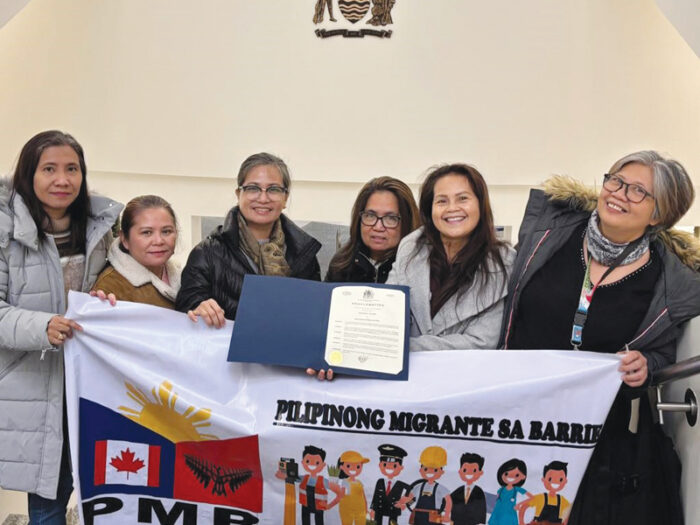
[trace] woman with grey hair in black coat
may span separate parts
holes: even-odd
[[[240,167],[236,192],[239,205],[229,210],[224,223],[192,250],[182,274],[181,285],[175,304],[175,309],[187,313],[194,320],[201,316],[209,326],[222,327],[227,319],[235,320],[244,274],[284,276],[320,281],[320,268],[316,255],[322,246],[317,240],[307,234],[281,213],[286,206],[291,183],[288,167],[280,157],[267,153],[258,153],[247,158]]]
[[[669,515],[680,511],[679,493],[670,493],[664,503],[658,489],[659,477],[652,467],[654,427],[645,389],[655,371],[675,361],[676,343],[682,324],[700,313],[700,248],[693,236],[669,230],[691,206],[695,194],[691,180],[681,164],[651,151],[640,151],[619,159],[604,176],[600,195],[573,180],[560,177],[546,183],[544,191],[532,190],[519,235],[519,251],[509,286],[500,345],[508,349],[577,349],[621,354],[622,386],[609,415],[578,492],[569,520],[569,524],[675,524]]]

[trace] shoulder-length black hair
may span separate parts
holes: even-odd
[[[417,243],[417,251],[427,244],[430,248],[430,253],[431,317],[435,315],[451,296],[459,292],[464,292],[471,286],[478,274],[484,286],[491,277],[487,264],[490,258],[504,273],[506,268],[500,251],[505,243],[497,240],[487,185],[483,177],[475,167],[465,164],[449,164],[436,167],[429,172],[420,190],[419,207],[424,229]],[[447,175],[457,175],[466,177],[479,203],[480,220],[465,246],[458,252],[453,261],[448,260],[439,232],[432,220],[432,210],[435,186],[438,180]]]
[[[364,211],[368,201],[374,193],[384,191],[394,194],[397,199],[400,218],[401,239],[415,230],[420,224],[419,211],[410,188],[403,181],[387,176],[373,178],[362,187],[353,205],[349,230],[351,238],[339,249],[329,267],[329,273],[333,275],[341,275],[348,271],[353,264],[355,250],[359,247],[364,247],[361,235],[361,225],[360,214]],[[387,255],[387,259],[394,258],[397,248],[393,248]]]
[[[70,215],[71,247],[81,251],[85,249],[87,223],[88,218],[91,214],[86,177],[87,171],[83,149],[79,143],[69,134],[56,130],[52,130],[39,133],[30,139],[22,148],[12,180],[12,197],[16,194],[22,198],[37,228],[39,240],[45,240],[45,231],[51,231],[51,221],[42,204],[36,195],[34,189],[34,177],[42,154],[47,148],[55,146],[69,146],[74,150],[78,157],[82,176],[82,180],[78,195],[68,208],[66,212]]]
[[[516,458],[514,458],[507,461],[500,466],[497,472],[497,478],[499,485],[503,486],[507,485],[505,484],[502,479],[503,474],[509,471],[517,468],[525,477],[513,486],[521,486],[525,483],[527,474],[527,468],[525,462]]]

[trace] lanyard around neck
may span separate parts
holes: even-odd
[[[582,342],[582,335],[588,313],[594,294],[598,287],[612,271],[618,267],[624,260],[637,246],[642,241],[643,236],[634,241],[630,242],[620,254],[615,259],[594,286],[590,279],[590,273],[592,257],[589,250],[587,259],[586,268],[581,290],[578,307],[574,317],[571,336],[571,344],[575,350],[579,350]],[[583,242],[587,242],[586,238]]]

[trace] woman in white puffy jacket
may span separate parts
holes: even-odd
[[[72,480],[66,434],[62,345],[80,326],[62,315],[66,309],[66,295],[69,290],[88,291],[105,264],[106,252],[111,240],[111,229],[123,206],[106,198],[88,196],[83,148],[73,137],[59,131],[47,131],[38,134],[27,142],[21,151],[12,180],[0,181],[0,488],[27,491],[31,524],[63,524],[68,500],[72,491]]]

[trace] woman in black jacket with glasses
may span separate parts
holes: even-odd
[[[358,195],[351,213],[350,230],[350,238],[334,256],[330,263],[325,281],[332,282],[385,283],[395,259],[399,241],[419,226],[420,220],[416,203],[410,188],[403,182],[392,177],[382,176],[371,180],[363,186]]]
[[[314,280],[320,280],[320,270],[316,255],[321,246],[318,241],[304,232],[282,213],[286,205],[291,182],[288,168],[282,159],[268,153],[258,153],[247,158],[242,164],[238,173],[237,206],[230,210],[223,224],[193,249],[183,270],[181,287],[176,300],[175,309],[187,313],[193,320],[201,316],[209,326],[222,327],[226,319],[234,320],[245,274],[283,276]]]

